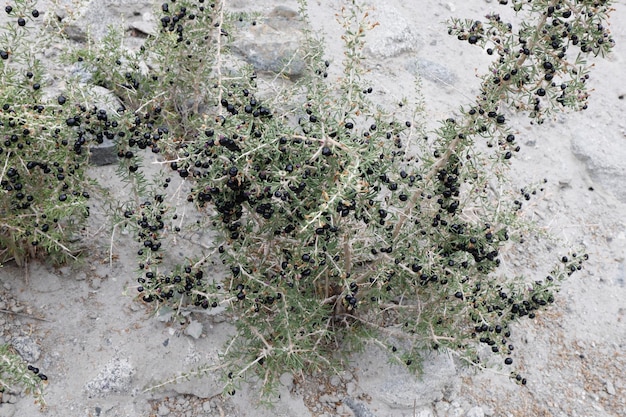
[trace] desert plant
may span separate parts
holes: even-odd
[[[34,399],[44,405],[43,390],[43,385],[47,379],[47,376],[34,366],[26,364],[21,357],[16,353],[7,345],[0,345],[0,393],[9,392],[17,393],[23,390],[27,394],[33,395]]]
[[[539,124],[553,112],[586,109],[587,56],[608,53],[613,43],[606,25],[609,1],[532,0],[511,2],[518,15],[516,27],[493,12],[482,21],[451,19],[449,33],[495,57],[482,82],[480,95],[433,129],[426,127],[423,107],[386,109],[372,101],[363,62],[364,33],[375,24],[357,2],[351,2],[339,19],[344,28],[345,57],[340,64],[325,60],[322,45],[310,31],[306,33],[305,75],[280,94],[264,95],[253,70],[228,53],[241,16],[227,12],[224,2],[180,0],[163,3],[159,12],[160,30],[137,52],[124,52],[119,35],[77,53],[98,81],[118,91],[132,113],[128,134],[116,136],[121,155],[129,158],[121,170],[131,182],[146,185],[136,158],[138,149],[150,148],[164,159],[158,162],[192,186],[187,197],[205,216],[191,227],[211,227],[219,234],[213,250],[229,270],[224,280],[209,276],[205,269],[213,253],[174,266],[162,261],[168,243],[184,223],[164,190],[172,180],[160,177],[151,188],[136,187],[136,198],[124,208],[127,225],[136,229],[140,259],[137,291],[144,302],[213,308],[225,304],[236,317],[237,334],[225,348],[223,363],[203,369],[223,369],[230,393],[242,376],[257,375],[269,392],[280,373],[318,370],[342,366],[338,351],[353,352],[369,341],[388,348],[390,357],[417,371],[424,350],[448,351],[471,365],[488,366],[490,353],[512,366],[511,323],[551,305],[560,280],[579,269],[586,255],[573,253],[561,257],[543,279],[510,276],[510,271],[499,272],[504,251],[521,244],[529,224],[521,216],[523,203],[541,190],[514,190],[506,180],[506,168],[519,148],[517,133],[508,125],[506,115],[519,110]],[[329,65],[341,65],[342,75],[338,81],[326,77]],[[495,193],[490,184],[499,180],[508,193]],[[523,385],[527,380],[513,369],[510,376]],[[300,13],[306,22],[306,1],[302,0]]]
[[[34,22],[41,18],[34,1],[20,0],[5,6],[0,41],[0,263],[13,259],[21,266],[30,257],[41,254],[58,262],[75,257],[77,236],[89,212],[88,202],[91,183],[85,175],[91,141],[103,141],[90,136],[94,128],[87,125],[95,110],[74,99],[70,88],[67,95],[61,94],[48,98],[45,93],[47,76],[39,54],[51,37]]]
[[[55,33],[51,28],[60,29],[59,25],[50,26],[36,7],[38,1],[28,0],[7,1],[2,12],[0,31],[0,266],[11,260],[24,267],[31,258],[39,257],[56,264],[75,259],[81,249],[81,233],[89,214],[89,200],[96,183],[86,175],[91,145],[111,139],[109,131],[118,123],[108,118],[106,109],[95,107],[79,84],[68,84],[62,92],[48,88],[48,81],[54,77],[49,68],[55,65],[52,57],[46,58],[48,66],[42,63],[42,52],[48,48]],[[0,390],[12,390],[25,389],[41,401],[46,375],[37,368],[24,362],[9,346],[1,346],[0,351]]]

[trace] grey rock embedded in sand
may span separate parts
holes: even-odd
[[[473,407],[469,410],[468,411],[465,416],[468,417],[484,417],[485,415],[484,411],[482,407],[476,406],[477,407]]]
[[[152,12],[155,2],[146,0],[89,0],[84,2],[77,8],[74,0],[61,0],[54,9],[55,16],[64,24],[64,33],[68,38],[77,42],[85,42],[89,35],[98,40],[103,38],[107,32],[110,25],[119,25],[120,20],[124,21],[126,25],[124,29],[133,28],[144,33],[148,30],[152,33],[156,31],[156,23]]]
[[[88,382],[85,386],[85,390],[90,397],[95,397],[106,396],[110,394],[120,393],[124,393],[128,392],[131,386],[132,378],[135,373],[135,369],[127,359],[114,358],[105,365],[94,379]]]
[[[244,30],[240,33],[238,38],[232,45],[233,51],[254,67],[257,71],[277,73],[282,73],[291,78],[296,78],[301,75],[305,67],[303,45],[304,38],[303,27],[298,12],[283,6],[278,6],[264,19]]]
[[[453,71],[440,64],[430,60],[422,58],[417,58],[419,59],[410,62],[407,66],[408,71],[418,76],[435,83],[449,86],[454,85],[457,81],[457,76]]]
[[[29,363],[33,363],[37,361],[41,355],[41,351],[39,345],[31,338],[27,336],[19,336],[15,337],[11,340],[11,344],[19,354],[25,361]]]
[[[293,390],[294,384],[294,377],[292,373],[286,372],[279,377],[280,384],[285,387],[289,391]]]
[[[13,404],[6,403],[2,403],[1,405],[0,403],[0,417],[13,417],[15,414],[16,410],[16,406]]]
[[[356,417],[376,417],[363,403],[354,399],[350,398],[346,398],[342,400],[345,405],[348,406],[355,416]]]
[[[572,135],[571,148],[575,156],[584,163],[591,179],[601,185],[606,191],[610,192],[618,199],[622,202],[626,203],[626,182],[623,181],[626,176],[626,147],[622,146],[616,146],[616,144],[624,140],[615,133],[603,134],[603,130],[599,130],[598,134],[590,135],[575,131]]]
[[[372,23],[377,23],[376,27],[366,33],[366,41],[365,52],[369,55],[375,58],[384,59],[398,56],[404,53],[415,53],[423,46],[424,42],[421,36],[418,32],[418,28],[403,16],[399,10],[389,6],[381,6],[379,2],[371,3],[372,10],[369,17]]]
[[[400,408],[413,409],[413,407],[428,408],[435,402],[444,399],[448,400],[454,398],[458,393],[460,383],[452,358],[443,354],[427,354],[423,361],[423,371],[419,378],[404,367],[399,365],[390,365],[387,353],[375,346],[369,346],[364,353],[355,358],[355,363],[359,363],[360,371],[357,376],[360,382],[360,388],[365,392],[371,393],[376,391],[378,399],[393,408]]]
[[[203,327],[201,323],[195,320],[191,320],[189,324],[187,326],[184,331],[185,334],[194,338],[194,339],[198,339],[202,335]]]
[[[606,392],[610,395],[616,395],[617,392],[616,391],[615,387],[612,382],[613,381],[607,380],[605,383],[605,388]]]

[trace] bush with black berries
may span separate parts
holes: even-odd
[[[121,52],[119,38],[112,36],[100,47],[82,51],[81,57],[102,84],[116,90],[134,114],[128,136],[117,136],[121,156],[150,147],[167,173],[148,187],[136,162],[123,164],[124,175],[137,186],[136,203],[125,206],[125,222],[136,230],[140,258],[137,290],[144,303],[210,309],[225,305],[236,318],[237,333],[224,349],[222,361],[191,373],[224,370],[227,392],[233,392],[242,377],[257,376],[268,394],[281,373],[336,369],[344,364],[339,352],[352,352],[371,342],[387,348],[392,359],[418,371],[424,351],[450,352],[464,362],[479,367],[490,366],[498,356],[505,365],[514,364],[510,324],[521,318],[531,318],[552,302],[560,280],[580,269],[587,255],[574,253],[560,259],[543,279],[512,277],[499,269],[504,251],[521,243],[528,226],[520,213],[523,205],[537,190],[493,195],[491,184],[497,180],[510,189],[505,170],[519,148],[517,135],[507,122],[507,114],[518,110],[539,124],[555,111],[586,109],[587,56],[607,54],[614,42],[605,26],[610,2],[542,0],[510,2],[519,15],[515,26],[493,12],[480,21],[451,19],[449,33],[495,57],[482,81],[480,96],[431,131],[425,127],[423,110],[419,105],[406,117],[406,106],[393,110],[382,108],[370,98],[363,61],[364,34],[373,24],[356,1],[342,12],[344,56],[339,80],[330,81],[321,43],[306,31],[306,73],[285,91],[278,89],[269,94],[257,85],[257,73],[230,55],[229,47],[245,19],[226,10],[223,1],[180,1],[163,3],[159,10],[160,29],[138,52]],[[185,224],[180,204],[166,195],[171,173],[189,184],[186,202],[194,204],[203,216],[188,227],[210,228],[218,233],[212,253],[174,265],[164,262],[164,251]],[[207,272],[214,253],[227,268],[227,276],[218,280]],[[513,365],[510,375],[515,382],[527,383]],[[301,2],[302,19],[306,22],[306,1]]]
[[[81,250],[80,236],[89,214],[89,200],[95,184],[86,174],[90,146],[95,143],[102,143],[109,135],[108,131],[115,122],[107,119],[106,111],[89,105],[77,85],[68,85],[64,92],[51,94],[47,82],[51,77],[39,51],[45,51],[52,40],[34,0],[16,0],[5,3],[0,26],[0,265],[13,260],[18,266],[26,265],[30,258],[41,257],[56,264],[75,259]],[[36,368],[23,362],[8,346],[0,346],[0,389],[15,392],[21,389],[31,392],[40,400],[44,381],[48,378]]]
[[[89,155],[88,148],[91,141],[96,140],[95,130],[103,131],[94,111],[71,100],[72,94],[47,97],[44,92],[47,75],[38,55],[33,47],[33,36],[42,50],[48,40],[46,34],[35,26],[40,14],[35,7],[36,2],[23,0],[7,3],[2,12],[6,14],[0,33],[0,264],[12,259],[22,266],[29,258],[40,254],[58,263],[74,257],[78,249],[75,244],[80,230],[89,214],[88,200],[92,182],[84,175]]]
[[[536,192],[494,193],[494,181],[511,190],[505,171],[520,146],[506,115],[518,110],[539,123],[556,111],[586,109],[587,56],[608,53],[613,44],[606,24],[609,1],[532,0],[511,2],[519,17],[510,24],[493,12],[480,21],[451,19],[449,33],[495,57],[482,80],[480,95],[433,129],[426,127],[423,107],[386,109],[371,99],[372,87],[365,84],[364,35],[374,24],[357,1],[346,7],[339,19],[344,28],[344,61],[330,63],[314,33],[305,30],[305,74],[286,89],[264,90],[254,70],[230,53],[230,47],[247,18],[227,10],[222,0],[169,0],[158,8],[158,30],[136,51],[126,50],[119,32],[70,54],[97,83],[114,91],[125,104],[115,115],[77,106],[64,111],[64,125],[27,124],[45,137],[59,138],[58,150],[71,159],[80,157],[81,139],[106,137],[116,142],[122,175],[134,189],[130,200],[122,204],[119,223],[134,230],[138,246],[138,298],[159,307],[212,309],[225,306],[235,318],[236,334],[223,350],[223,360],[190,373],[223,371],[226,390],[232,394],[243,377],[259,377],[265,394],[271,392],[280,374],[335,369],[346,364],[339,352],[352,352],[371,342],[388,349],[390,358],[418,371],[422,355],[429,350],[447,352],[476,367],[491,366],[498,357],[506,365],[514,365],[510,323],[530,317],[552,303],[560,281],[580,268],[587,255],[573,253],[561,258],[543,279],[514,277],[501,269],[503,256],[513,256],[528,227],[520,208]],[[211,229],[218,235],[209,253],[172,264],[169,249],[181,231]],[[56,180],[39,188],[75,201],[85,198],[78,186],[58,179],[58,174],[69,176],[70,167],[60,162],[63,172],[49,160],[46,165]],[[55,119],[64,105],[43,105],[41,122]],[[226,276],[218,279],[209,271],[215,254],[226,267]],[[155,158],[164,171],[151,180],[142,165]],[[330,65],[341,67],[339,80],[327,76]],[[511,377],[522,385],[527,381],[512,366]],[[47,180],[39,159],[33,159],[42,182]],[[302,19],[306,22],[307,1],[300,1]],[[171,191],[172,175],[184,183]],[[14,171],[28,167],[8,160]],[[24,125],[16,143],[26,142]],[[189,215],[190,205],[196,206],[199,216]],[[39,216],[31,234],[43,225]],[[79,172],[77,160],[71,174]]]

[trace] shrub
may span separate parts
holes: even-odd
[[[95,143],[102,143],[114,121],[107,120],[106,112],[86,103],[79,84],[68,85],[64,92],[51,95],[48,83],[52,76],[42,62],[41,52],[50,46],[51,33],[36,6],[37,2],[30,0],[17,0],[7,2],[2,13],[0,31],[0,265],[11,260],[24,267],[31,258],[40,257],[57,264],[76,259],[81,250],[80,234],[89,215],[89,199],[96,183],[86,175],[90,146]],[[0,347],[0,391],[25,389],[43,403],[43,382],[48,379],[39,369],[26,363],[6,344]],[[52,58],[48,56],[46,64],[51,64]]]
[[[88,201],[91,183],[85,174],[92,131],[88,124],[93,111],[82,104],[76,104],[70,91],[65,95],[46,97],[45,92],[47,74],[32,43],[34,35],[43,51],[49,39],[45,32],[34,27],[39,14],[34,1],[13,1],[3,9],[7,19],[0,30],[0,212],[0,264],[12,259],[22,266],[30,257],[40,254],[59,263],[76,256],[77,235],[89,213]]]
[[[228,13],[222,2],[179,0],[163,3],[159,10],[159,30],[137,51],[126,50],[119,32],[70,55],[100,84],[112,89],[125,103],[116,114],[91,113],[102,123],[93,131],[116,140],[121,175],[133,186],[132,198],[123,204],[120,222],[133,229],[139,245],[138,295],[144,302],[182,307],[193,305],[206,309],[227,306],[236,318],[237,333],[224,350],[223,362],[198,371],[224,370],[227,391],[232,393],[243,376],[257,375],[268,394],[281,373],[332,369],[343,365],[339,351],[352,352],[371,342],[387,348],[392,359],[418,371],[425,350],[448,351],[466,363],[480,367],[493,364],[490,354],[512,366],[511,324],[552,304],[559,281],[582,267],[584,253],[563,255],[544,280],[512,277],[499,269],[504,252],[521,243],[528,225],[521,214],[522,205],[537,192],[527,187],[518,196],[506,180],[506,168],[519,148],[517,134],[508,124],[508,114],[519,110],[539,124],[554,111],[586,109],[587,56],[608,53],[613,43],[606,28],[609,1],[561,2],[557,0],[512,1],[512,6],[521,13],[517,30],[493,12],[482,21],[450,20],[450,34],[484,50],[495,59],[482,81],[480,95],[432,130],[427,126],[423,106],[386,109],[371,99],[363,61],[364,33],[375,24],[355,1],[339,19],[344,28],[345,57],[341,64],[326,61],[320,41],[306,31],[305,75],[286,89],[270,95],[259,88],[255,71],[232,56],[228,50],[246,16]],[[168,247],[185,224],[199,231],[209,227],[218,234],[212,251],[175,265],[165,258]],[[141,164],[147,149],[158,155],[165,171],[150,181]],[[83,111],[58,130],[75,140],[90,109]],[[214,253],[227,267],[228,274],[221,280],[207,273]],[[175,198],[186,189],[186,202],[167,196],[172,180],[167,171],[185,182],[172,194]],[[329,65],[340,65],[343,76],[337,81],[326,77]],[[201,216],[190,221],[183,204],[195,204]],[[489,184],[500,180],[509,193],[493,194]],[[512,367],[511,377],[522,385],[527,381]],[[81,189],[67,184],[73,198],[82,198]],[[300,13],[306,22],[306,1],[302,0]],[[78,153],[62,147],[71,159]],[[72,159],[75,172],[82,164]]]
[[[504,171],[519,148],[516,134],[507,123],[507,113],[518,110],[539,124],[554,111],[586,109],[587,55],[607,53],[613,43],[605,27],[607,2],[577,2],[574,7],[551,1],[512,2],[515,9],[525,13],[517,30],[494,13],[481,22],[451,19],[449,33],[496,57],[482,81],[480,97],[428,132],[418,105],[411,119],[382,108],[370,99],[371,88],[364,85],[363,37],[373,22],[356,2],[339,18],[344,28],[345,57],[339,82],[329,82],[322,48],[311,32],[307,34],[306,74],[285,93],[263,98],[252,69],[237,63],[228,52],[237,19],[217,3],[181,1],[162,4],[159,32],[137,53],[118,58],[110,45],[91,62],[97,74],[105,75],[115,59],[121,71],[102,79],[119,87],[137,109],[134,134],[123,147],[147,146],[164,158],[162,164],[193,185],[187,197],[207,217],[196,224],[217,231],[216,251],[230,273],[221,281],[205,274],[210,255],[175,266],[164,264],[160,255],[176,227],[170,227],[166,217],[178,218],[160,190],[125,214],[138,229],[140,268],[137,291],[145,302],[214,308],[225,304],[236,317],[237,334],[225,349],[222,363],[229,392],[233,392],[241,376],[257,375],[268,393],[282,371],[304,372],[341,366],[341,356],[332,352],[359,350],[368,340],[388,348],[391,358],[417,370],[424,350],[447,351],[480,368],[493,363],[488,354],[499,356],[505,365],[512,365],[511,323],[551,304],[560,280],[581,268],[585,254],[563,256],[546,278],[528,280],[498,272],[504,248],[521,243],[527,224],[519,213],[524,202],[537,192],[524,188],[520,195],[492,195],[490,181],[506,182]],[[523,385],[527,380],[512,367],[511,377]]]

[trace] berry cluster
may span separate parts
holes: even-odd
[[[606,25],[607,16],[610,10],[610,1],[581,2],[574,5],[560,1],[538,1],[524,2],[518,1],[513,3],[516,10],[528,9],[541,16],[540,27],[521,24],[518,32],[514,33],[512,24],[503,21],[498,13],[487,14],[486,21],[453,20],[449,33],[456,35],[458,39],[481,46],[490,55],[499,56],[485,80],[497,86],[488,97],[483,100],[492,105],[499,101],[492,98],[499,97],[503,90],[526,90],[524,95],[509,95],[509,103],[528,113],[530,117],[540,123],[555,109],[568,108],[583,110],[587,108],[587,95],[584,85],[588,78],[584,55],[605,55],[615,43]],[[569,61],[577,51],[581,53],[573,64]]]
[[[31,365],[28,365],[27,368],[30,371],[34,374],[38,376],[42,381],[44,381],[48,380],[47,376],[41,372],[40,372],[39,368],[35,367]]]

